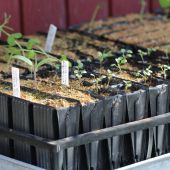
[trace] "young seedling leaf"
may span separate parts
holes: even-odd
[[[28,50],[31,50],[33,47],[34,46],[39,44],[40,43],[39,40],[35,39],[29,39],[29,40],[26,46]]]
[[[27,58],[32,59],[35,57],[36,53],[35,54],[34,50],[32,50],[27,53]]]
[[[55,64],[57,65],[54,65],[56,69],[56,70],[60,70],[61,65],[59,64]]]
[[[7,41],[9,45],[10,46],[14,46],[15,44],[15,38],[13,36],[9,36],[7,39]]]
[[[31,67],[33,67],[34,64],[33,63],[31,60],[24,56],[19,55],[15,55],[10,58],[20,60],[22,61],[29,65]]]
[[[8,53],[11,55],[21,55],[21,52],[18,48],[10,46],[9,48],[8,46]]]
[[[170,0],[159,0],[160,4],[162,8],[166,8],[170,7]]]
[[[57,62],[58,62],[58,60],[54,58],[46,58],[42,60],[36,65],[36,69],[40,68],[42,65],[49,64],[53,64]]]
[[[68,61],[67,56],[66,55],[62,55],[61,57],[61,61]]]
[[[22,34],[20,33],[15,33],[10,35],[13,37],[15,38],[13,39],[18,39],[22,38]]]

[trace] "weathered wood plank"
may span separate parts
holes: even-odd
[[[141,8],[141,1],[139,0],[111,0],[111,12],[112,10],[111,15],[113,16],[117,16],[124,15],[130,13],[139,13]],[[146,0],[147,4],[146,11],[149,11],[149,0]]]
[[[51,144],[49,140],[33,135],[22,132],[21,132],[14,130],[1,127],[0,128],[0,136],[7,137],[5,138],[13,139],[17,141],[22,141],[24,143],[31,144],[29,145],[37,146],[41,148],[48,149],[53,149],[55,145]]]
[[[79,135],[62,139],[55,141],[48,140],[43,138],[39,137],[29,134],[27,134],[9,129],[7,129],[0,127],[0,135],[9,138],[22,141],[23,142],[31,145],[45,148],[50,150],[54,152],[59,152],[64,149],[68,148],[82,145],[90,143],[95,141],[102,140],[110,138],[114,136],[118,136],[131,133],[137,131],[146,129],[161,125],[170,123],[170,113],[166,113],[168,114],[164,114],[150,118],[145,119],[128,123],[112,127],[94,131]]]
[[[110,138],[114,136],[118,136],[141,130],[142,130],[155,127],[156,126],[170,123],[170,113],[168,113],[166,114],[161,115],[154,117],[145,119],[124,124],[113,127],[103,129],[90,132],[76,136],[72,137],[70,137],[56,141],[49,142],[49,144],[56,145],[57,147],[57,151],[59,151],[67,148],[72,147],[78,146],[90,143],[95,141],[102,140]]]
[[[14,30],[16,32],[21,31],[20,18],[20,9],[19,0],[4,0],[6,1],[1,1],[0,6],[0,14],[1,12],[0,18],[0,22],[4,21],[3,20],[4,14],[5,13],[9,15],[11,15],[12,19],[11,17],[10,25]]]
[[[108,0],[75,0],[69,0],[68,3],[68,13],[69,25],[79,24],[80,23],[90,21],[95,10],[98,5],[100,6],[100,9],[98,10],[97,19],[101,18],[105,18],[108,17],[109,13],[109,7]]]
[[[151,6],[151,12],[155,12],[153,11],[160,8],[159,0],[151,0],[151,4],[150,2]]]
[[[49,0],[51,1],[43,0],[31,0],[27,1],[23,1],[22,3],[23,13],[23,21],[24,33],[26,34],[30,34],[35,33],[38,31],[40,31],[47,32],[50,24],[54,24],[55,25],[59,28],[65,28],[66,26],[66,14],[65,1],[63,0]]]

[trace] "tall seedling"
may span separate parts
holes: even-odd
[[[35,39],[29,39],[29,40],[26,45],[26,48],[23,48],[18,39],[22,38],[22,34],[20,33],[16,33],[12,34],[7,31],[11,30],[10,27],[7,26],[9,22],[10,18],[10,16],[5,16],[4,21],[0,26],[0,32],[6,35],[7,37],[7,44],[8,42],[7,49],[7,59],[9,64],[12,64],[13,61],[16,60],[20,61],[26,64],[27,68],[32,72],[34,76],[35,83],[36,85],[37,73],[37,72],[43,65],[48,64],[53,65],[57,63],[55,62],[59,62],[59,60],[46,53],[44,50],[39,47],[36,45],[38,45],[39,41]],[[38,47],[35,47],[39,49],[35,51],[34,46],[36,46]],[[37,55],[38,55],[42,56],[38,58]]]

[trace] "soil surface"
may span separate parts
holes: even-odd
[[[34,91],[34,93],[27,91],[25,91],[21,90],[21,99],[22,99],[32,102],[39,104],[41,104],[57,108],[61,107],[65,107],[74,106],[78,103],[74,102],[73,102],[63,99],[57,99],[53,98],[49,95],[44,95],[38,92],[36,94]],[[5,85],[1,83],[0,84],[0,92],[5,94],[12,95],[12,90],[11,86]]]

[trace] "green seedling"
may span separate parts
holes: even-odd
[[[156,50],[156,48],[147,48],[147,54],[149,57],[152,53],[153,52],[157,51]]]
[[[85,69],[84,71],[84,66],[82,62],[79,60],[77,62],[77,66],[74,67],[74,75],[75,75],[78,80],[79,78],[79,82],[83,76],[83,74],[86,74],[87,73]]]
[[[20,55],[15,55],[11,57],[13,58],[12,59],[20,60],[21,61],[27,64],[27,68],[31,71],[31,73],[33,72],[35,84],[36,82],[37,76],[37,72],[42,66],[47,64],[54,65],[54,63],[58,62],[59,61],[55,58],[52,58],[50,57],[38,60],[37,61],[37,56],[35,55],[34,54],[33,58],[28,58],[24,56]]]
[[[166,57],[169,58],[170,45],[170,44],[166,44],[168,45],[164,45],[163,47],[165,50]]]
[[[149,66],[144,70],[140,70],[135,73],[134,72],[134,76],[143,78],[145,83],[147,82],[145,81],[147,81],[150,76],[151,78],[153,71],[152,73],[151,66]]]
[[[72,63],[69,61],[67,56],[66,55],[62,55],[60,61],[60,62],[64,61],[68,61],[69,65],[69,67],[72,67]],[[56,70],[57,69],[61,67],[61,64],[57,64],[56,66]]]
[[[90,75],[94,78],[95,90],[98,94],[100,89],[101,89],[101,85],[100,84],[104,78],[107,78],[105,77],[107,76],[103,75],[99,77],[97,77],[93,74]]]
[[[167,79],[167,71],[170,70],[170,66],[166,65],[161,65],[160,63],[159,68],[160,68],[163,75],[164,79]]]
[[[129,91],[127,90],[132,87],[132,82],[130,81],[124,81],[126,80],[123,81],[125,85],[125,91]]]
[[[144,62],[144,56],[148,55],[146,54],[148,53],[141,50],[138,50],[138,53],[141,58],[141,59],[144,64],[145,60]]]
[[[170,0],[159,0],[160,4],[162,8],[169,8],[170,6]]]
[[[112,71],[108,69],[107,71],[107,75],[106,75],[108,80],[107,85],[106,89],[107,88],[108,88],[112,79],[112,78],[114,75]]]
[[[122,71],[121,66],[127,63],[128,62],[127,59],[132,57],[132,51],[131,50],[127,50],[127,51],[124,49],[121,50],[122,55],[119,57],[115,59],[116,64],[114,64],[110,65],[119,69],[119,73],[120,72]]]
[[[98,56],[100,64],[100,74],[101,72],[102,65],[104,61],[105,60],[113,56],[111,51],[104,51],[102,52],[98,52]]]
[[[12,29],[9,29],[11,28],[7,26],[9,22],[10,18],[10,16],[5,16],[4,21],[0,26],[0,32],[6,35],[7,37],[7,44],[8,42],[7,49],[7,58],[8,64],[12,64],[14,60],[20,61],[26,64],[27,68],[31,71],[31,74],[33,71],[34,77],[35,82],[36,84],[37,71],[44,65],[48,64],[53,65],[57,62],[59,61],[59,60],[46,53],[44,50],[37,46],[38,50],[35,50],[34,47],[35,46],[39,44],[39,41],[35,39],[31,39],[27,42],[26,47],[27,48],[23,48],[18,39],[22,38],[22,34],[20,33],[16,33],[12,34],[7,32]],[[38,60],[37,55],[41,55],[41,59],[40,57]]]

